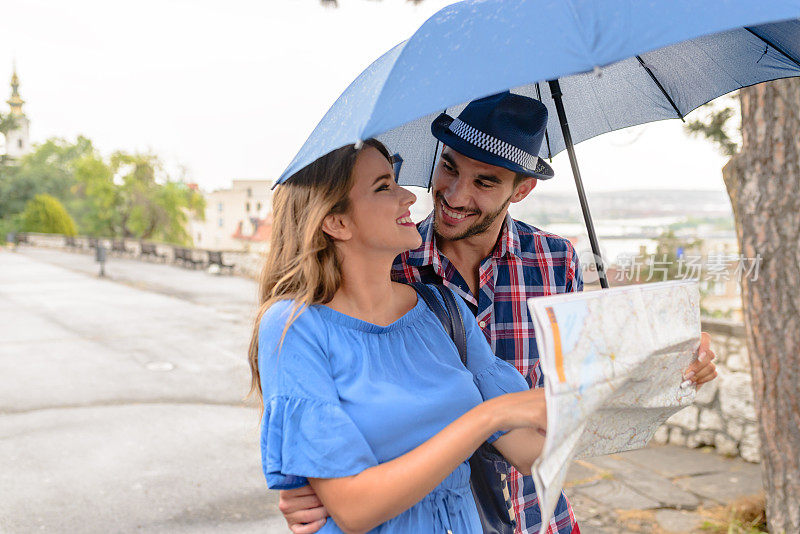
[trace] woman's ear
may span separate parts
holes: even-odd
[[[342,214],[329,214],[323,219],[322,226],[322,230],[333,239],[339,241],[347,241],[352,237],[352,233],[347,225],[346,216]]]

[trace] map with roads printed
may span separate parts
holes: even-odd
[[[543,528],[547,525],[555,507],[569,466],[573,459],[610,454],[644,447],[661,424],[674,413],[694,401],[695,386],[683,384],[682,372],[695,358],[694,353],[700,342],[700,316],[698,283],[691,281],[672,281],[529,299],[528,304],[532,312],[542,369],[545,377],[545,390],[548,413],[548,429],[544,449],[532,469],[543,517]]]

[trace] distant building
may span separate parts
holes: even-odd
[[[205,221],[190,219],[188,229],[195,247],[214,250],[241,251],[263,251],[268,245],[271,229],[272,182],[268,180],[234,180],[231,188],[203,194],[206,202]]]
[[[251,219],[251,226],[245,227],[244,223],[242,222],[233,237],[244,248],[249,251],[258,252],[265,252],[269,247],[272,229],[272,216],[270,215],[262,219]]]
[[[22,107],[25,102],[21,97],[19,93],[19,79],[14,66],[14,68],[10,84],[12,89],[11,96],[7,102],[10,107],[10,116],[14,118],[16,124],[14,128],[8,131],[5,137],[5,153],[8,158],[13,159],[18,159],[31,151],[31,145],[29,139],[29,130],[30,122],[23,112]]]

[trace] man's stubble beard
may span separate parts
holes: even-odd
[[[499,209],[485,216],[466,229],[459,235],[452,237],[444,237],[440,231],[440,223],[437,216],[436,206],[434,206],[434,233],[437,240],[441,240],[456,241],[479,235],[487,231],[499,216],[504,213],[510,203],[512,193],[503,203]]]

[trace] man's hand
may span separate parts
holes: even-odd
[[[704,384],[714,379],[717,375],[716,367],[713,361],[715,354],[710,348],[710,334],[701,331],[701,341],[696,353],[698,358],[684,371],[684,379],[695,384],[698,388]]]
[[[300,488],[280,491],[280,495],[278,507],[285,519],[292,533],[297,534],[311,534],[317,532],[325,523],[328,515],[327,511],[311,487],[307,485]]]

